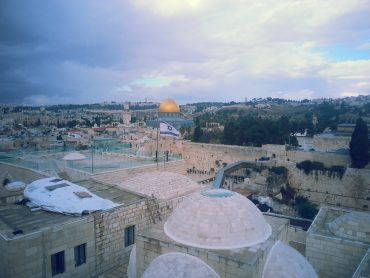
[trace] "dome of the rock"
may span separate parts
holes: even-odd
[[[159,112],[164,113],[178,113],[180,112],[180,108],[179,106],[174,100],[170,99],[167,99],[160,103]]]

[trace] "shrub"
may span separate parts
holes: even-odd
[[[317,175],[317,171],[319,171],[328,172],[328,176],[331,177],[335,177],[335,173],[336,174],[340,175],[339,176],[341,180],[345,172],[345,167],[338,165],[333,165],[333,166],[329,168],[324,166],[324,164],[320,162],[314,161],[306,160],[296,164],[296,167],[301,170],[303,170],[306,175],[310,174],[313,170]]]
[[[285,203],[289,203],[292,199],[293,200],[296,193],[294,189],[287,184],[286,188],[282,187],[281,186],[281,191],[280,191],[282,195],[283,199],[283,200]]]
[[[298,196],[295,200],[295,205],[299,215],[301,217],[309,219],[314,219],[318,212],[317,206],[304,197]]]
[[[284,167],[284,166],[281,166],[277,167],[271,167],[269,170],[274,173],[278,175],[284,175],[284,176],[286,175],[288,171],[287,168]]]

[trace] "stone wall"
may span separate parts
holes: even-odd
[[[360,242],[343,240],[343,239],[310,234],[307,238],[306,247],[306,257],[313,266],[319,277],[338,278],[343,278],[352,277],[357,268],[369,247],[370,246]]]
[[[162,143],[162,149],[168,149],[173,153],[180,154],[190,167],[194,167],[199,170],[208,171],[212,168],[216,169],[225,162],[227,164],[241,160],[251,160],[253,161],[267,154],[267,152],[261,148],[226,145],[210,144],[194,143],[186,141],[166,141]]]
[[[132,246],[124,247],[124,232],[126,227],[135,225],[135,234],[136,234],[145,229],[152,223],[152,219],[148,210],[145,200],[143,200],[128,206],[120,206],[107,211],[96,213],[94,214],[95,220],[96,253],[97,263],[97,272],[101,273],[118,265],[128,260]],[[162,219],[166,218],[171,213],[178,203],[182,201],[184,197],[181,197],[170,200],[159,202],[159,211]]]
[[[294,226],[289,226],[288,229],[288,236],[287,234],[288,243],[289,245],[298,251],[304,256],[305,256],[306,242],[307,233],[302,228]]]
[[[26,183],[29,183],[34,181],[35,180],[47,177],[48,176],[44,174],[30,169],[1,162],[0,163],[0,176],[1,180],[0,181],[2,186],[3,179],[5,178],[6,173],[10,173],[13,179],[13,181],[22,181]]]
[[[210,250],[194,248],[193,247],[161,241],[156,239],[144,238],[139,236],[139,240],[137,242],[137,277],[141,277],[145,270],[155,258],[162,254],[170,252],[179,252],[194,256],[203,261],[222,277],[234,278],[239,277],[259,277],[259,269],[262,269],[262,262],[266,259],[261,258],[251,266],[235,258],[224,256]],[[228,254],[227,250],[224,254]]]
[[[314,136],[313,141],[313,145],[315,150],[318,151],[326,152],[331,151],[335,151],[339,149],[349,149],[349,144],[351,140],[351,136],[335,136],[331,137],[319,136]]]
[[[303,171],[298,169],[291,163],[289,167],[288,180],[290,185],[296,190],[299,195],[306,197],[310,200],[318,204],[326,204],[340,206],[365,210],[369,210],[370,190],[370,171],[365,169],[358,169],[348,168],[341,180],[338,174],[329,177],[329,172],[313,171],[307,175]]]
[[[0,243],[2,254],[0,261],[1,269],[1,277],[51,277],[51,255],[61,251],[65,251],[65,272],[57,277],[86,277],[86,273],[92,276],[95,274],[94,229],[94,222],[92,217],[84,217],[74,221],[55,226],[19,237],[11,239],[7,239],[0,237]],[[86,242],[86,263],[75,268],[74,247]]]
[[[344,155],[332,153],[320,152],[315,152],[295,151],[287,151],[286,154],[286,159],[282,160],[287,160],[298,163],[307,160],[322,162],[325,166],[329,167],[335,165],[347,166],[351,163],[350,158],[348,155]]]

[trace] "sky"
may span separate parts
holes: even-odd
[[[205,101],[242,101],[254,98],[274,97],[291,99],[336,98],[370,94],[370,0],[253,0],[51,0],[0,0],[0,103],[36,105],[94,103],[106,101],[160,101],[166,98],[171,98],[182,104]]]

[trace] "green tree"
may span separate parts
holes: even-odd
[[[196,142],[200,142],[200,139],[202,135],[202,131],[199,125],[197,125],[194,130],[193,140],[191,141]]]
[[[356,124],[350,143],[350,154],[352,161],[352,166],[356,168],[364,168],[367,164],[369,160],[369,141],[368,137],[369,137],[367,125],[361,118],[359,118],[356,123]]]
[[[203,134],[202,129],[201,130],[199,119],[197,119],[196,122],[196,126],[194,130],[193,139],[192,141],[195,142],[200,142],[201,138]]]
[[[135,116],[132,117],[130,122],[132,123],[136,123],[137,121],[137,117],[133,117]]]

